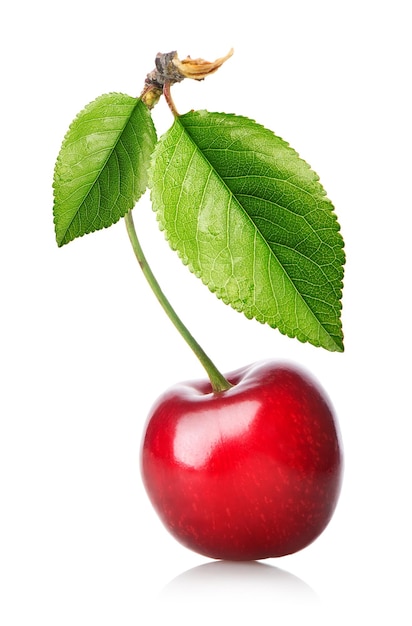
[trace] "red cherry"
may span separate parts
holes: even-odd
[[[213,393],[209,382],[188,382],[175,386],[158,399],[148,419],[142,449],[142,478],[151,502],[167,529],[186,547],[211,558],[233,560],[253,560],[286,555],[304,548],[319,536],[330,520],[339,496],[342,474],[342,456],[339,432],[332,408],[319,386],[304,373],[289,365],[267,362],[246,367],[227,376],[233,387],[221,393]]]

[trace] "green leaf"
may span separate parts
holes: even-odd
[[[147,188],[147,173],[151,155],[157,139],[150,112],[140,99],[117,93],[112,93],[101,96],[87,105],[72,123],[65,137],[55,166],[53,187],[54,191],[54,218],[57,244],[61,246],[80,236],[113,225],[131,209]]]
[[[176,250],[185,264],[222,300],[247,316],[276,327],[283,333],[332,351],[343,351],[343,338],[340,320],[344,256],[343,243],[336,217],[317,176],[288,144],[268,130],[247,118],[225,114],[197,111],[177,117],[171,129],[161,138],[155,149],[149,183],[154,210],[172,248]]]

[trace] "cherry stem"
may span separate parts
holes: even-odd
[[[169,81],[165,81],[163,88],[163,94],[168,105],[174,117],[178,117],[179,115],[176,108],[171,95],[171,82]]]
[[[172,322],[183,338],[195,354],[204,368],[210,380],[213,392],[218,393],[225,391],[232,387],[231,383],[223,376],[198,343],[194,338],[178,316],[163,292],[146,259],[138,239],[131,211],[129,211],[124,218],[130,241],[137,260],[145,277],[157,299]]]

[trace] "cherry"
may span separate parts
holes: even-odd
[[[304,372],[289,365],[273,362],[263,362],[246,367],[228,375],[227,379],[233,386],[218,393],[214,392],[209,381],[188,382],[175,386],[161,396],[152,409],[145,428],[141,457],[143,481],[151,502],[167,529],[186,547],[208,557],[230,560],[255,560],[286,555],[303,549],[320,535],[330,521],[339,496],[342,474],[342,452],[338,428],[331,405],[320,387]]]
[[[141,456],[143,481],[153,505],[169,531],[188,548],[217,559],[252,560],[285,555],[300,550],[315,540],[328,524],[337,503],[342,479],[342,456],[339,433],[333,411],[322,389],[305,373],[289,365],[273,362],[257,363],[223,376],[174,310],[153,273],[141,247],[132,216],[132,208],[149,184],[160,227],[184,261],[223,301],[248,317],[273,326],[279,320],[281,332],[327,349],[343,351],[343,337],[339,318],[344,263],[343,242],[333,210],[315,174],[284,141],[252,120],[239,116],[201,112],[180,116],[171,98],[171,86],[187,77],[198,81],[215,72],[231,55],[233,51],[213,62],[188,58],[180,62],[176,52],[156,55],[156,68],[147,75],[140,98],[111,93],[96,99],[80,112],[65,137],[55,167],[53,212],[58,246],[124,219],[129,239],[140,268],[158,302],[204,368],[209,380],[183,383],[167,391],[154,405],[146,426]],[[150,111],[163,95],[175,120],[173,126],[158,142]],[[219,158],[212,156],[222,143]]]

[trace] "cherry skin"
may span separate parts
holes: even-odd
[[[262,362],[239,370],[226,376],[233,386],[227,391],[214,394],[208,381],[188,382],[175,386],[160,397],[150,413],[144,434],[141,458],[142,479],[152,504],[166,527],[176,539],[188,548],[211,558],[231,560],[254,560],[287,555],[303,549],[320,535],[332,517],[340,491],[342,475],[342,451],[337,423],[331,406],[323,391],[307,374],[291,366],[274,362]]]

